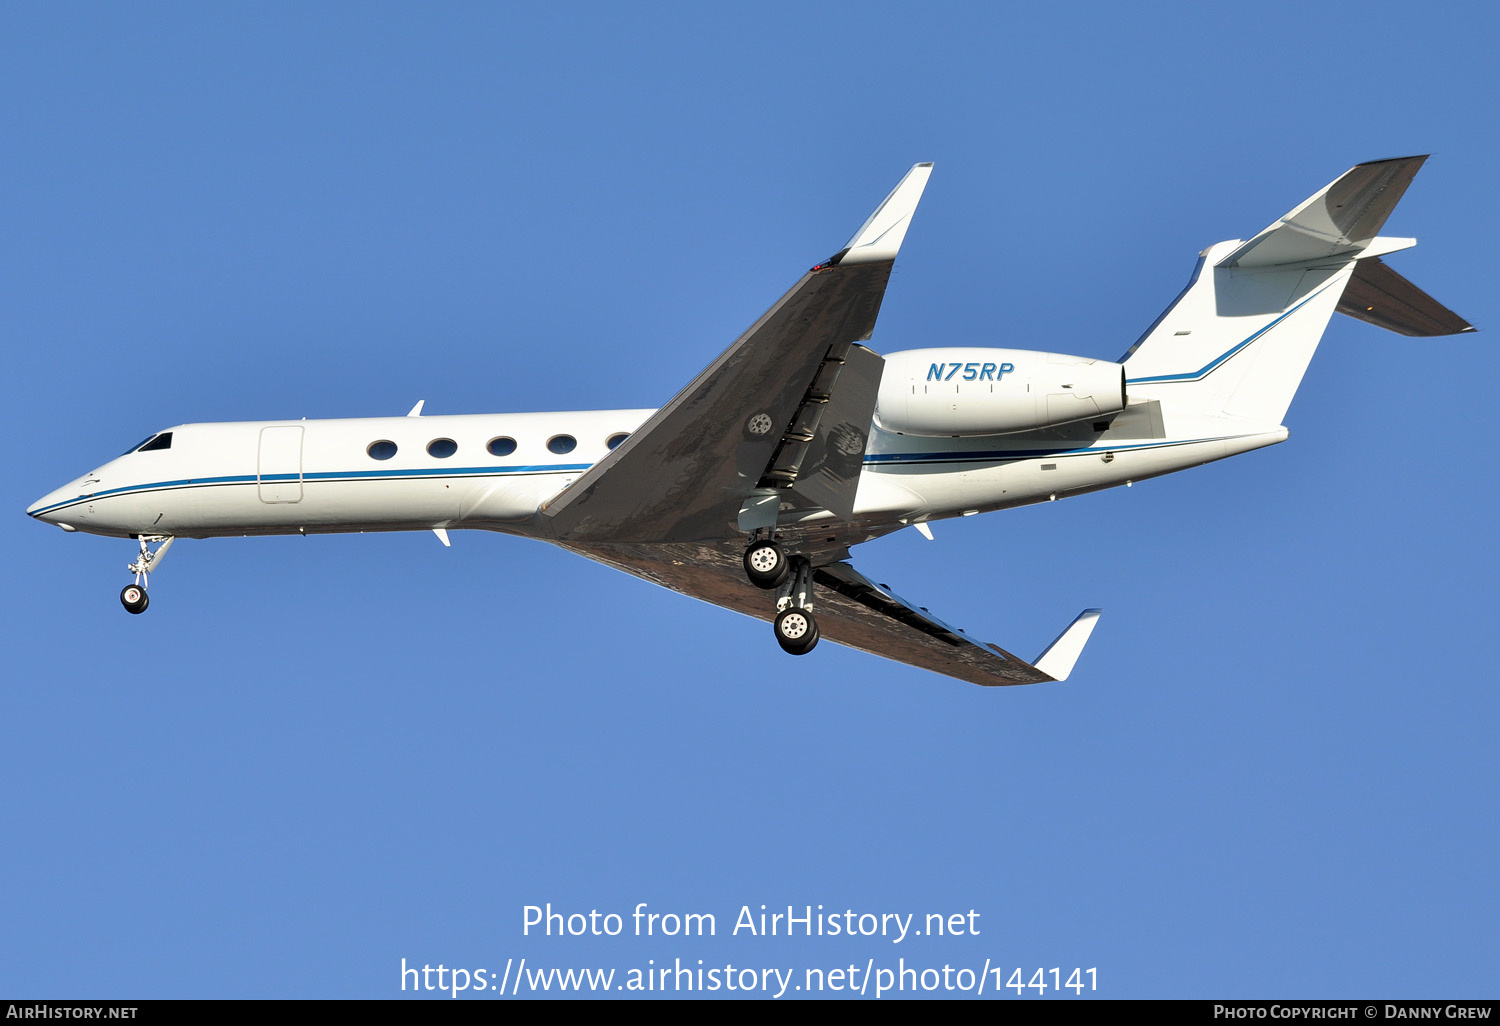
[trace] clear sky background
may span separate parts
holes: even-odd
[[[399,996],[399,961],[501,972],[508,957],[537,966],[861,967],[1093,967],[1107,997],[1496,996],[1497,886],[1494,457],[1497,14],[1480,4],[855,5],[6,6],[0,12],[0,315],[9,525],[0,714],[0,996]],[[429,533],[183,542],[161,567],[148,614],[130,617],[116,599],[135,543],[65,533],[24,519],[26,505],[156,429],[188,421],[403,414],[420,398],[429,414],[658,406],[818,260],[835,251],[914,161],[937,162],[870,343],[878,352],[945,344],[1011,346],[1116,359],[1184,285],[1200,248],[1249,237],[1358,161],[1433,152],[1386,230],[1422,240],[1390,263],[1482,329],[1462,339],[1409,340],[1336,317],[1288,415],[1289,443],[1136,487],[906,532],[855,550],[856,565],[973,633],[1031,655],[1087,605],[1106,613],[1068,684],[985,690],[825,643],[804,660],[783,656],[766,627],[533,542],[460,531],[447,551]],[[882,913],[979,912],[977,938],[731,938],[741,905]],[[523,905],[716,914],[715,939],[522,937]]]

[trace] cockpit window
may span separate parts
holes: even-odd
[[[123,455],[127,455],[137,452],[151,451],[169,449],[172,441],[172,431],[154,434],[126,451]]]

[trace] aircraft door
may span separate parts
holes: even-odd
[[[260,501],[267,503],[296,503],[302,499],[302,449],[304,429],[301,425],[267,426],[260,433],[258,464],[258,488]]]

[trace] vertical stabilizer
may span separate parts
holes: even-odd
[[[1239,418],[1267,425],[1280,424],[1333,313],[1338,310],[1405,334],[1441,334],[1472,329],[1466,323],[1386,267],[1378,256],[1414,245],[1414,240],[1380,237],[1379,231],[1426,157],[1418,156],[1358,165],[1250,240],[1221,242],[1204,250],[1189,286],[1124,356],[1130,397],[1160,400],[1167,411]]]

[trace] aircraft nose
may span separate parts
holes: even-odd
[[[57,509],[77,495],[69,486],[52,491],[30,505],[26,512],[30,517],[50,523],[58,523],[57,514]]]

